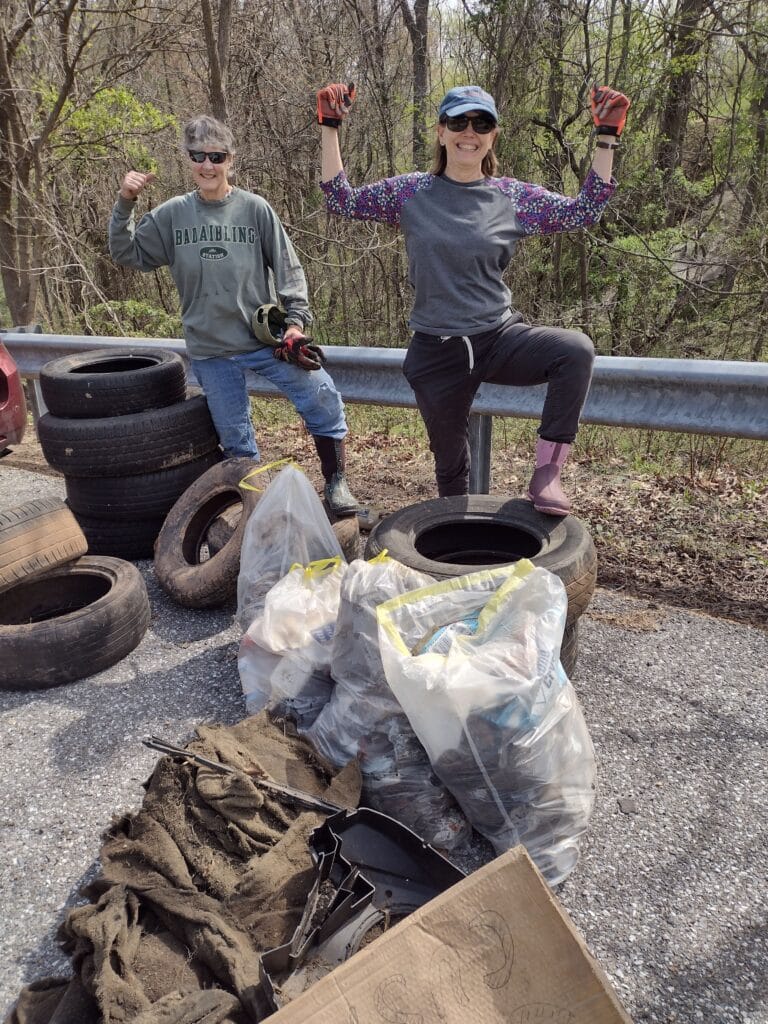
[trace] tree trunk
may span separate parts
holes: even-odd
[[[700,31],[700,22],[708,6],[708,0],[679,0],[674,27],[671,32],[671,48],[666,95],[659,122],[660,138],[658,157],[658,165],[667,175],[680,165],[690,106],[693,85],[698,69],[698,56],[705,40],[705,34]]]
[[[401,0],[401,9],[404,21],[411,40],[412,50],[413,108],[413,162],[416,169],[422,170],[426,168],[428,158],[426,132],[427,102],[429,91],[428,20],[429,0],[414,0],[412,12],[406,0]]]
[[[209,95],[212,114],[224,123],[228,120],[227,86],[232,9],[232,0],[218,0],[218,25],[214,27],[214,14],[210,0],[201,0],[201,8],[203,19],[204,32],[209,68]]]

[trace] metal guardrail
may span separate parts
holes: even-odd
[[[664,359],[598,356],[581,422],[603,425],[768,440],[768,363],[680,359]],[[409,408],[416,408],[413,392],[401,372],[406,350],[323,346],[332,376],[346,402]],[[543,404],[546,385],[522,388],[483,384],[477,394],[470,419],[472,466],[470,488],[473,493],[488,493],[490,481],[491,428],[493,416],[539,419]],[[36,381],[42,366],[51,359],[95,348],[159,347],[179,353],[190,368],[183,340],[94,337],[3,331],[0,336],[14,357],[22,376]],[[275,396],[281,393],[265,379],[253,374],[249,375],[249,392],[259,396]],[[193,373],[189,370],[190,383],[196,383]]]

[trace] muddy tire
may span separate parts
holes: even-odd
[[[355,515],[332,522],[332,528],[342,550],[345,561],[350,562],[358,558],[362,558],[364,545],[358,520]]]
[[[364,545],[357,517],[349,517],[335,521],[331,525],[346,561],[350,562],[357,558],[362,558]],[[210,553],[214,554],[223,548],[236,528],[241,512],[240,508],[234,508],[225,511],[213,521],[207,533],[207,540]]]
[[[150,622],[150,606],[144,581],[135,567],[119,559],[86,557],[65,565],[60,566],[41,576],[26,579],[0,595],[0,647],[4,651],[0,663],[0,689],[35,689],[55,687],[92,675],[115,664],[138,645]]]
[[[596,583],[597,559],[594,544],[584,524],[575,517],[556,518],[538,513],[529,501],[485,495],[436,498],[406,507],[387,516],[370,534],[364,555],[369,559],[385,549],[397,561],[439,579],[448,579],[528,558],[537,566],[548,569],[562,580],[568,596],[566,627],[575,622],[588,606]]]
[[[126,347],[88,351],[52,360],[41,369],[39,378],[42,395],[49,412],[54,416],[69,418],[99,418],[126,415],[169,406],[184,400],[186,393],[186,373],[183,361],[177,353],[159,349]]]
[[[197,396],[168,407],[129,415],[79,420],[60,418],[47,413],[38,420],[38,435],[44,455],[49,464],[67,476],[80,477],[104,477],[129,476],[159,471],[197,459],[218,448],[218,439],[204,396]]]
[[[215,518],[207,532],[207,542],[210,556],[212,556],[224,548],[237,528],[243,509],[239,506],[234,506],[225,510]]]
[[[160,471],[123,477],[66,477],[65,482],[68,505],[76,514],[94,518],[125,520],[164,518],[184,491],[201,475],[223,458],[218,448],[197,459]]]
[[[178,603],[187,607],[200,608],[221,605],[236,594],[243,534],[248,517],[258,501],[261,493],[241,488],[239,483],[255,466],[250,458],[235,458],[226,460],[213,467],[195,481],[179,499],[168,514],[155,546],[155,573],[163,589]],[[242,511],[233,531],[222,547],[213,554],[208,545],[208,531],[216,521],[224,517],[232,522],[238,505]]]
[[[31,575],[37,575],[85,555],[88,546],[86,538],[70,510],[59,499],[39,499],[0,513],[0,591],[6,590]]]

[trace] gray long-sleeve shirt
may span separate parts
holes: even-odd
[[[167,264],[179,292],[184,333],[188,352],[193,359],[223,356],[264,347],[253,335],[250,325],[253,312],[263,303],[280,303],[288,314],[287,321],[305,327],[311,320],[306,281],[301,264],[277,214],[262,197],[235,187],[227,197],[218,201],[203,201],[195,191],[170,199],[135,222],[135,202],[118,196],[109,224],[109,251],[117,263],[146,272]]]
[[[607,183],[591,170],[577,196],[571,198],[513,178],[485,178],[465,184],[443,177],[417,171],[352,189],[343,171],[330,181],[320,182],[329,211],[348,218],[379,221],[401,227],[405,237],[414,302],[409,324],[412,330],[440,336],[471,336],[497,327],[509,314],[511,294],[502,277],[519,241],[528,236],[566,231],[595,224],[616,187],[615,182]]]

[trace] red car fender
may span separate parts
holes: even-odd
[[[26,401],[19,371],[13,359],[4,344],[0,340],[0,451],[9,445],[19,444],[23,438],[27,421]]]

